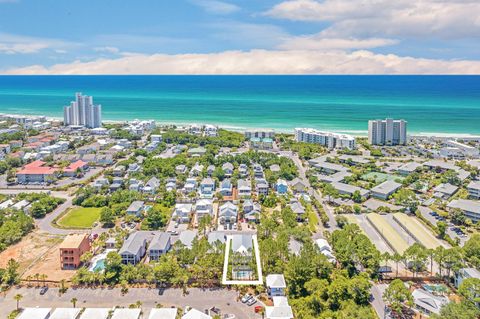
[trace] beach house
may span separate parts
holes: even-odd
[[[218,216],[219,222],[222,224],[227,224],[234,223],[237,221],[238,213],[238,209],[236,205],[231,202],[226,202],[226,203],[221,206],[220,205]]]
[[[159,260],[160,256],[166,253],[170,250],[171,246],[171,235],[167,233],[163,232],[159,232],[154,234],[154,236],[150,243],[149,247],[148,248],[148,255],[151,261],[152,260]]]

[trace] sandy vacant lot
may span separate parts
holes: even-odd
[[[68,280],[74,275],[74,271],[63,271],[60,269],[58,248],[63,239],[63,236],[53,235],[35,231],[24,238],[18,243],[8,248],[4,251],[0,253],[0,267],[5,267],[9,259],[14,259],[19,262],[20,266],[19,271],[23,279],[36,274],[47,274],[47,280],[58,281],[62,279]]]

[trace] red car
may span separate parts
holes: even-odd
[[[262,311],[263,309],[263,307],[261,306],[255,306],[254,309],[255,313],[258,313]]]

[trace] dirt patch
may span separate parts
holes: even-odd
[[[18,243],[8,248],[4,251],[0,253],[0,267],[5,267],[9,259],[15,259],[20,265],[19,272],[24,280],[28,278],[35,279],[35,274],[43,274],[47,275],[46,280],[58,281],[64,279],[68,280],[74,275],[75,271],[64,271],[60,269],[59,254],[58,248],[64,237],[65,236],[51,235],[43,232],[35,231],[25,237]]]
[[[54,245],[49,249],[27,269],[23,276],[23,280],[29,277],[35,277],[35,274],[45,274],[48,281],[55,281],[57,282],[63,279],[68,281],[75,275],[75,270],[62,270],[60,266],[59,246],[61,241]]]
[[[13,259],[20,263],[20,267],[19,272],[22,273],[37,259],[43,255],[52,247],[59,244],[62,240],[62,237],[54,236],[38,232],[33,232],[26,236],[18,243],[9,247],[4,251],[0,253],[0,267],[5,267],[8,262],[8,260]]]

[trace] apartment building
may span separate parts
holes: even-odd
[[[89,251],[91,247],[88,235],[84,234],[69,234],[64,240],[61,244],[59,248],[60,256],[60,261],[61,269],[75,269],[79,267],[81,263],[81,256],[85,253]]]
[[[67,126],[71,125],[80,126],[84,126],[88,128],[96,128],[101,127],[102,123],[101,105],[97,105],[93,104],[93,96],[85,96],[80,93],[76,93],[75,97],[75,101],[72,101],[69,106],[64,106],[64,125]]]
[[[351,135],[328,132],[321,131],[310,128],[296,128],[294,131],[295,135],[295,139],[297,142],[301,142],[319,144],[329,148],[330,149],[354,149],[356,146],[355,142],[355,138]]]
[[[384,120],[370,120],[368,123],[368,140],[370,144],[375,145],[407,145],[407,122],[403,120],[396,120],[388,118]]]

